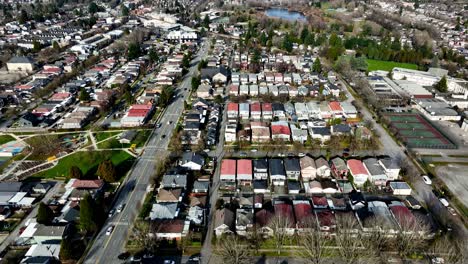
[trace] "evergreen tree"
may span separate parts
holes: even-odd
[[[50,224],[52,221],[54,217],[53,211],[45,204],[42,201],[39,205],[38,209],[37,218],[37,222],[41,224]]]
[[[266,46],[268,39],[268,38],[265,33],[266,32],[262,32],[260,36],[260,42],[262,46]]]
[[[313,65],[313,69],[312,67],[313,72],[321,73],[322,72],[322,68],[321,63],[319,57],[317,57],[314,62]]]
[[[129,10],[125,5],[121,5],[121,12],[122,16],[128,16],[129,14]]]
[[[69,178],[81,179],[83,178],[83,174],[81,170],[78,166],[71,166],[70,169],[69,174]]]
[[[149,58],[151,63],[154,63],[159,61],[159,57],[157,53],[154,49],[150,49],[149,54],[148,52]]]
[[[308,28],[306,27],[304,27],[301,32],[300,38],[303,44],[304,43],[305,43],[306,38],[308,37],[310,33],[309,32]]]
[[[140,46],[137,43],[133,42],[129,44],[128,48],[128,52],[127,56],[128,60],[131,60],[136,58],[140,56],[141,52]]]
[[[96,174],[102,179],[107,182],[115,182],[116,180],[116,172],[115,168],[113,164],[110,160],[105,160],[100,163]]]
[[[438,91],[443,93],[447,92],[448,87],[447,83],[447,79],[446,76],[443,76],[440,81],[435,84],[434,83],[434,88],[438,90]]]
[[[60,260],[64,261],[69,260],[73,258],[73,244],[70,238],[66,238],[61,240],[59,256]]]
[[[82,88],[80,92],[80,93],[79,97],[80,101],[84,102],[88,102],[90,100],[90,96],[89,92],[85,89],[87,88]]]
[[[284,47],[282,48],[289,52],[291,52],[293,48],[293,44],[291,40],[290,34],[286,34],[283,40],[282,46]]]
[[[208,15],[205,15],[204,19],[203,20],[202,26],[208,28],[210,23],[210,20]]]
[[[95,220],[95,205],[94,201],[90,195],[86,194],[83,198],[80,203],[80,220],[79,225],[80,229],[83,233],[87,233],[96,231],[97,230],[97,226]]]

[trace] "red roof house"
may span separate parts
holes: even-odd
[[[224,159],[223,161],[222,159],[221,165],[220,180],[223,181],[230,181],[234,182],[236,179],[236,160],[228,159]]]

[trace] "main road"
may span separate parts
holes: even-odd
[[[95,264],[102,263],[119,263],[117,256],[123,251],[128,237],[128,232],[136,218],[138,214],[140,205],[142,204],[150,184],[150,179],[154,174],[156,164],[164,159],[169,153],[167,149],[169,142],[176,125],[184,109],[184,101],[188,98],[191,88],[191,77],[197,73],[197,66],[200,59],[206,57],[208,45],[205,41],[195,57],[192,61],[190,69],[178,86],[175,97],[171,104],[166,108],[160,120],[161,127],[153,131],[144,149],[143,154],[139,157],[126,178],[114,201],[114,209],[121,205],[125,205],[121,213],[117,213],[113,216],[107,219],[103,227],[95,238],[94,242],[87,254],[83,263]],[[108,237],[105,230],[111,225],[115,226],[113,231]]]

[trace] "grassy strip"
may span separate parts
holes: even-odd
[[[387,71],[391,71],[396,67],[410,69],[417,70],[418,68],[419,67],[415,64],[409,63],[402,63],[390,61],[383,61],[379,60],[367,59],[368,67],[368,71],[382,70]]]
[[[15,138],[9,135],[0,135],[0,145],[7,143],[11,141],[14,141],[15,139]]]
[[[115,135],[122,133],[123,132],[117,131],[114,131],[110,132],[102,132],[94,133],[93,135],[95,138],[96,142],[99,142],[104,140]]]

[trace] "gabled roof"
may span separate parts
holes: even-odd
[[[179,189],[160,189],[158,193],[156,198],[157,202],[178,202],[180,197],[182,193],[182,189],[178,188]]]
[[[337,170],[346,170],[348,169],[345,162],[342,158],[338,157],[336,157],[332,159],[331,162]]]
[[[256,223],[261,227],[267,226],[271,220],[274,216],[274,213],[270,210],[266,209],[262,209],[256,213],[255,216]]]
[[[104,181],[100,180],[101,179],[91,180],[80,180],[78,179],[74,181],[72,185],[73,188],[82,189],[98,189],[100,188],[104,185]]]
[[[351,159],[347,161],[347,165],[350,171],[353,175],[364,174],[364,175],[368,175],[368,173],[362,162],[359,160],[353,159]]]
[[[247,159],[239,159],[241,160],[237,160],[237,174],[241,174],[252,175],[252,161]]]
[[[236,160],[228,159],[223,159],[221,165],[221,175],[235,175],[236,173]]]
[[[295,158],[286,158],[288,159],[284,159],[284,166],[286,171],[300,171],[301,169],[299,161],[299,159]]]
[[[234,214],[234,212],[227,208],[222,208],[224,209],[220,209],[216,210],[215,217],[215,223],[214,228],[216,228],[224,224],[224,225],[228,226],[232,231],[235,223]]]

